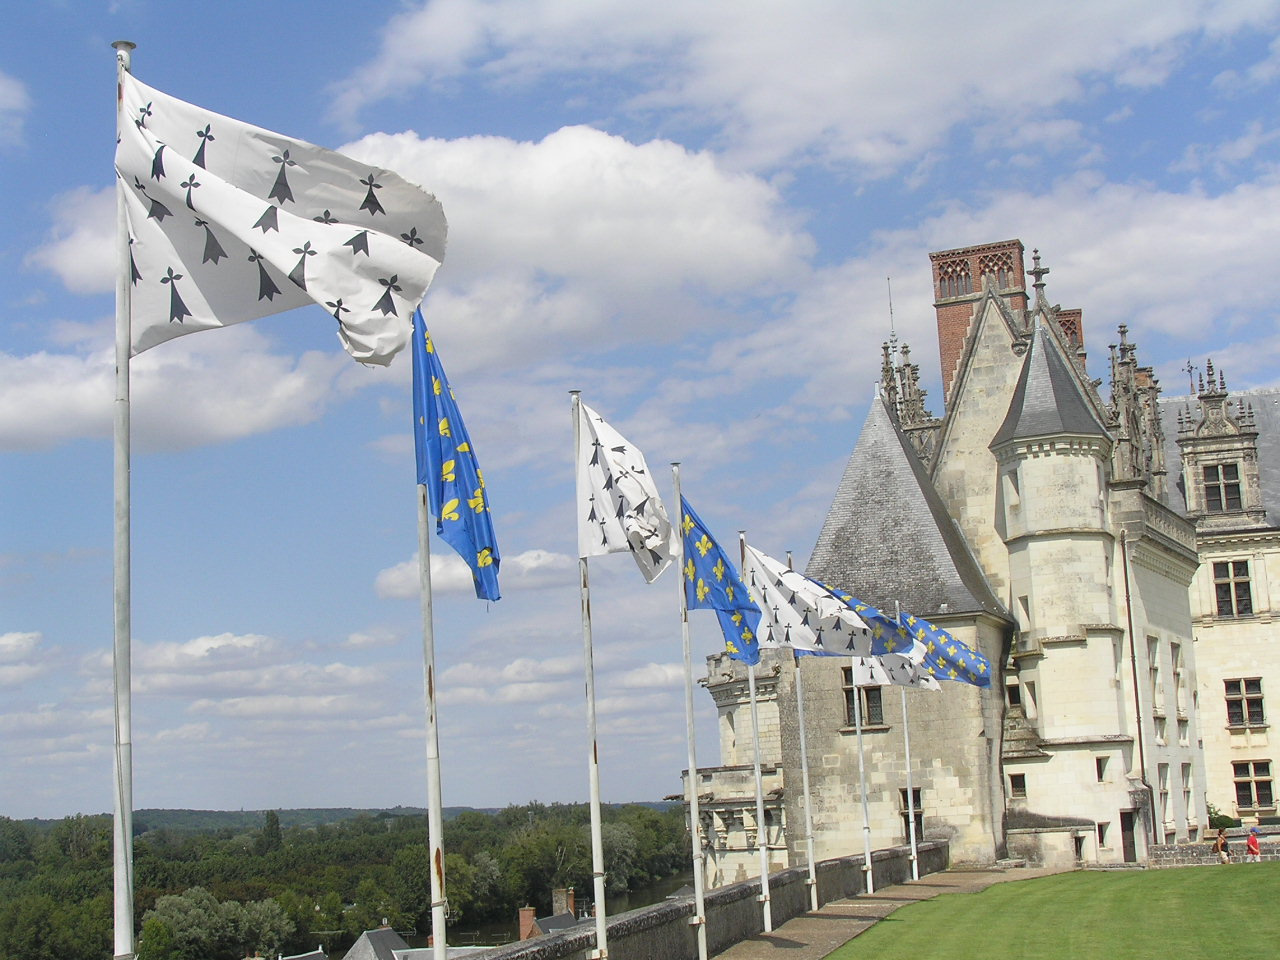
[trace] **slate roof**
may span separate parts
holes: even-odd
[[[1242,399],[1253,407],[1258,435],[1257,444],[1263,499],[1267,512],[1267,521],[1270,526],[1280,527],[1280,388],[1260,388],[1251,390],[1233,391],[1229,394],[1233,409],[1236,401]],[[1177,418],[1179,411],[1189,410],[1193,418],[1199,418],[1199,404],[1196,396],[1174,396],[1160,399],[1158,404],[1165,437],[1166,468],[1168,472],[1169,506],[1184,515],[1187,510],[1181,474],[1182,466],[1177,440]]]
[[[1105,427],[1098,419],[1067,359],[1062,354],[1054,338],[1049,334],[1042,320],[1036,324],[1006,419],[991,442],[992,448],[1009,441],[1064,434],[1110,436]]]
[[[566,911],[559,914],[534,920],[542,934],[557,932],[575,926],[582,922],[570,912]]]
[[[410,949],[409,945],[393,930],[388,927],[365,931],[346,954],[345,960],[396,960],[396,952]]]
[[[937,616],[945,602],[949,614],[984,611],[1011,620],[993,591],[911,446],[892,420],[882,399],[874,399],[808,564],[806,574],[850,592],[865,602],[892,611],[897,600],[904,610],[925,617]]]

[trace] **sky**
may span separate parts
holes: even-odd
[[[1043,257],[1049,302],[1082,308],[1092,375],[1104,378],[1119,323],[1172,396],[1211,358],[1232,389],[1280,385],[1280,115],[1280,2],[1082,1],[1067,5],[918,2],[522,0],[278,4],[32,1],[7,10],[8,48],[0,72],[0,815],[54,817],[112,809],[112,512],[114,39],[133,40],[136,77],[199,106],[391,168],[440,198],[450,225],[448,252],[423,307],[483,468],[503,559],[500,602],[475,600],[465,568],[441,540],[432,544],[443,791],[446,806],[588,799],[582,632],[577,576],[570,389],[643,450],[670,499],[669,463],[679,460],[684,493],[722,543],[741,530],[764,552],[806,562],[866,413],[890,330],[913,349],[934,414],[942,412],[928,252],[1018,237]],[[425,725],[408,353],[384,369],[357,365],[340,348],[328,313],[317,306],[165,342],[132,362],[134,806],[222,809],[425,806]],[[603,800],[654,800],[678,792],[686,760],[682,656],[674,571],[647,586],[625,555],[590,561]],[[718,764],[714,704],[697,690],[699,765]],[[695,663],[722,646],[713,615],[693,612]]]

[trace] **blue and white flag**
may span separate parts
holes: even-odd
[[[120,134],[115,157],[118,190],[124,198],[129,230],[133,354],[183,334],[258,318],[314,302],[331,314],[339,339],[355,360],[385,365],[411,338],[410,313],[421,300],[444,256],[447,226],[440,202],[416,185],[385,169],[191,105],[154,89],[125,73],[120,91]]]
[[[874,638],[873,652],[890,654],[906,652],[918,665],[917,671],[935,679],[968,683],[982,688],[990,685],[991,666],[988,658],[959,641],[946,631],[921,618],[905,613],[895,618],[839,589],[831,588],[834,595],[848,603],[870,626]]]
[[[686,499],[681,497],[682,514],[680,527],[684,548],[684,586],[688,608],[693,609],[711,609],[715,611],[724,636],[726,648],[731,658],[750,664],[759,663],[759,642],[756,635],[762,615],[736,569]]]
[[[437,533],[454,548],[471,569],[477,597],[496,601],[500,598],[498,580],[500,558],[483,477],[452,391],[419,308],[414,312],[412,345],[414,429],[418,482],[427,487],[430,509],[437,520]]]

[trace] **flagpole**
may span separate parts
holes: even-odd
[[[912,880],[919,880],[918,849],[915,821],[915,813],[912,774],[906,687],[902,686],[901,690],[907,785],[907,802]],[[895,618],[901,627],[901,616],[900,603],[895,600]]]
[[[810,909],[815,911],[819,910],[810,783],[807,754],[807,736],[805,722],[803,686],[800,655],[793,652],[793,659],[795,670],[795,695],[799,730],[803,796],[805,821],[805,844],[808,863],[808,880]],[[787,554],[788,567],[793,569],[792,554],[789,550]]]
[[[679,600],[684,664],[688,767],[686,786],[686,793],[689,812],[695,906],[696,937],[699,960],[708,960],[704,886],[704,851],[699,810],[698,777],[694,715],[694,691],[691,640],[684,570],[685,561],[684,536],[679,536],[677,589]],[[678,522],[682,525],[684,511],[679,471],[680,462],[671,462],[676,509],[680,512]]]
[[[590,955],[592,960],[604,960],[608,957],[606,922],[605,881],[601,819],[596,711],[589,590],[588,565],[586,557],[579,556],[580,593],[583,633],[586,699],[588,728],[588,759],[593,879],[597,949]],[[576,459],[580,448],[580,391],[571,390],[574,438],[574,455]]]
[[[135,954],[132,821],[131,668],[130,431],[131,281],[128,221],[124,193],[117,188],[117,252],[115,352],[116,372],[113,416],[114,460],[114,628],[113,663],[115,744],[114,751],[113,866],[114,907],[114,956],[120,960]],[[133,42],[116,40],[117,86],[116,124],[118,140],[126,120],[122,115],[124,74],[130,71]]]
[[[442,840],[443,820],[436,696],[432,582],[430,571],[430,519],[427,487],[420,483],[417,487],[417,511],[418,525],[424,685],[426,700],[427,739],[426,746],[428,805],[428,832],[433,960],[447,960],[447,907]]]
[[[763,926],[764,932],[772,932],[767,843],[767,832],[764,814],[764,808],[759,727],[756,686],[756,663],[748,664],[748,684],[754,755],[753,763],[756,799],[757,845],[759,851],[761,892],[759,898],[762,905]],[[740,562],[745,568],[745,531],[739,531],[740,543]]]
[[[874,880],[872,868],[872,851],[870,833],[869,808],[866,785],[863,744],[861,700],[862,687],[856,683],[857,667],[856,658],[851,657],[851,678],[854,682],[854,708],[858,761],[859,788],[862,801],[864,852],[864,869],[867,894],[874,893]]]

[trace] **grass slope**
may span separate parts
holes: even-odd
[[[1280,890],[1280,862],[1125,872],[1083,871],[1030,880],[997,884],[978,894],[947,894],[900,909],[829,956],[828,960],[983,960],[1004,955],[1026,960],[1074,960],[1081,957],[1120,960],[1227,960],[1271,956],[1280,950],[1280,911],[1275,907]]]

